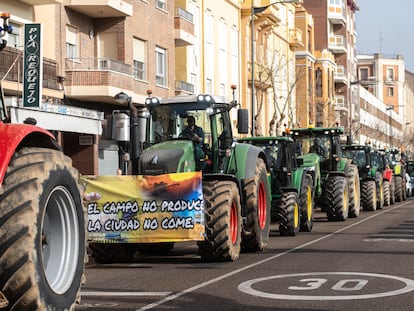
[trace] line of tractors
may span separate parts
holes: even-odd
[[[235,261],[242,252],[263,251],[268,245],[271,223],[278,223],[280,235],[293,236],[300,231],[311,232],[314,226],[315,209],[320,207],[330,221],[343,221],[350,217],[357,217],[361,210],[371,211],[406,199],[405,169],[401,162],[402,156],[398,150],[375,150],[368,146],[341,144],[343,128],[298,128],[285,131],[284,135],[275,137],[247,137],[235,140],[232,117],[237,115],[237,132],[245,135],[249,133],[248,110],[239,108],[233,88],[233,99],[230,103],[223,97],[204,95],[177,96],[170,98],[148,97],[143,108],[137,109],[130,100],[121,118],[118,110],[108,118],[106,136],[122,145],[118,166],[121,175],[107,176],[81,176],[58,145],[53,134],[32,124],[11,124],[7,108],[0,97],[0,200],[0,309],[15,310],[72,310],[80,298],[80,287],[84,281],[84,263],[86,259],[86,247],[97,263],[131,262],[137,253],[162,253],[170,251],[176,242],[196,240],[201,261]],[[185,124],[191,116],[201,128],[204,141],[194,132],[184,135]],[[0,16],[3,20],[2,33],[6,42],[9,14]]]

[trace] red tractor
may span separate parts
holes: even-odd
[[[72,165],[71,159],[63,154],[53,135],[47,131],[34,125],[35,120],[30,117],[26,124],[10,124],[7,109],[4,104],[3,93],[0,84],[0,272],[0,307],[9,310],[73,310],[75,304],[80,298],[80,285],[84,281],[85,243],[85,216],[82,204],[82,191],[78,184],[79,173]],[[8,22],[9,14],[1,14],[2,22],[0,32],[0,46],[7,44],[7,34],[10,30]]]

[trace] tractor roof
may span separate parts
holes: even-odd
[[[311,127],[307,128],[294,128],[290,130],[293,135],[297,136],[301,135],[312,136],[328,136],[339,135],[344,134],[344,128],[342,127]]]
[[[248,137],[237,139],[240,141],[255,143],[255,142],[263,144],[269,143],[267,144],[275,144],[275,142],[284,141],[293,142],[293,140],[291,137],[285,136],[255,136],[253,137]]]

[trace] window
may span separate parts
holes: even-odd
[[[318,97],[322,97],[322,70],[318,68],[317,70],[316,68],[315,74],[316,96]]]
[[[145,68],[146,60],[146,42],[136,38],[134,38],[133,47],[133,52],[134,74],[134,78],[141,80],[146,80],[146,72]]]
[[[155,53],[156,51],[156,83],[159,85],[166,86],[167,82],[166,75],[167,68],[166,67],[166,50],[161,48],[157,47]]]
[[[78,56],[78,31],[79,30],[74,27],[67,25],[66,28],[66,57],[69,58],[77,58]]]
[[[386,81],[394,81],[394,69],[392,68],[387,68],[386,71]]]
[[[394,88],[392,87],[388,87],[387,92],[389,97],[393,97],[394,95]]]
[[[156,0],[156,7],[163,10],[166,10],[166,0]]]
[[[364,81],[368,80],[368,68],[360,68],[359,71],[360,80]]]

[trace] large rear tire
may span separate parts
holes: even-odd
[[[311,232],[313,228],[314,220],[314,204],[312,186],[313,188],[313,180],[312,175],[306,174],[301,189],[299,196],[300,221],[300,231]]]
[[[80,301],[80,287],[84,279],[84,264],[86,251],[85,242],[85,215],[82,203],[82,191],[78,184],[79,172],[72,167],[71,160],[60,151],[41,148],[24,148],[15,154],[10,163],[2,185],[2,193],[0,197],[0,289],[10,302],[8,308],[12,310],[73,310],[75,303]]]
[[[281,198],[277,208],[277,212],[279,221],[279,229],[280,235],[285,236],[295,236],[298,232],[300,227],[299,208],[297,193],[295,192],[284,192]]]
[[[345,221],[348,217],[348,206],[349,202],[348,195],[348,187],[346,178],[342,176],[329,176],[325,182],[326,190],[325,189],[326,209],[327,217],[329,221]]]
[[[197,242],[199,249],[199,254],[203,260],[212,261],[234,261],[239,258],[241,247],[241,230],[242,224],[240,198],[238,187],[234,182],[228,181],[207,181],[203,183],[203,191],[205,207],[206,235],[206,241]]]
[[[268,243],[270,231],[270,220],[271,216],[270,207],[270,201],[267,190],[268,189],[267,172],[265,164],[263,160],[257,157],[255,175],[253,178],[244,180],[244,190],[246,194],[246,203],[247,217],[243,232],[242,233],[242,247],[243,251],[261,251],[265,249]]]

